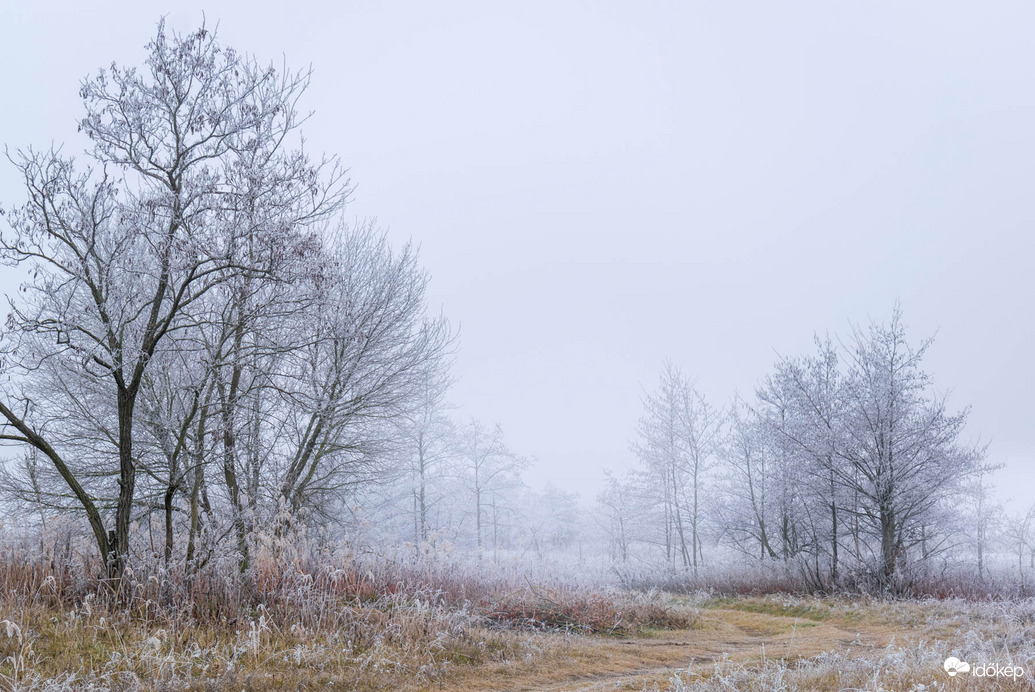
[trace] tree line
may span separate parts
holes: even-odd
[[[1035,561],[1031,513],[1007,523],[1002,506],[993,500],[988,477],[999,467],[987,461],[987,446],[963,439],[969,409],[952,410],[922,365],[932,340],[911,343],[898,305],[889,320],[853,328],[847,339],[816,339],[814,353],[780,359],[750,397],[736,397],[722,411],[710,405],[678,367],[666,364],[656,388],[645,395],[634,450],[641,466],[624,477],[611,476],[597,501],[615,561],[662,559],[667,565],[697,574],[705,559],[704,544],[718,553],[769,564],[780,564],[811,587],[829,590],[849,582],[885,589],[908,584],[936,560],[960,553],[974,557],[979,577],[984,578],[990,549],[1016,551],[1022,580],[1025,561]]]

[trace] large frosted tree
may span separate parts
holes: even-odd
[[[879,544],[878,579],[882,587],[890,586],[908,551],[928,540],[926,531],[940,528],[927,520],[936,518],[941,505],[965,490],[964,484],[979,474],[985,450],[961,442],[968,411],[950,412],[945,397],[934,392],[931,378],[922,368],[922,360],[932,342],[927,340],[914,347],[909,344],[899,307],[887,323],[871,323],[867,329],[856,329],[847,350],[850,363],[845,382],[842,439],[837,450],[845,463],[836,467],[840,483],[860,497],[859,513]]]
[[[27,202],[9,211],[0,246],[3,259],[31,270],[3,335],[5,385],[0,396],[1,438],[30,445],[54,468],[67,486],[73,502],[85,513],[110,574],[120,576],[126,564],[139,463],[137,405],[149,372],[162,350],[196,321],[194,311],[214,288],[240,277],[265,275],[284,253],[297,252],[308,229],[339,209],[348,190],[334,162],[312,162],[303,149],[297,131],[302,119],[294,108],[308,81],[307,74],[283,73],[220,45],[207,29],[180,36],[160,25],[142,69],[113,66],[82,81],[81,94],[86,111],[78,126],[93,145],[79,161],[55,151],[24,151],[13,157],[24,181]],[[87,449],[68,422],[67,411],[88,411],[98,429]]]

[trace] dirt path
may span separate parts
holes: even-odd
[[[868,656],[876,649],[886,647],[894,637],[899,640],[911,638],[908,630],[873,624],[852,624],[718,608],[702,610],[698,625],[692,630],[663,631],[651,635],[626,638],[582,637],[555,644],[565,649],[561,655],[550,655],[551,641],[543,639],[544,655],[539,663],[531,661],[521,665],[501,665],[481,672],[477,679],[462,681],[455,689],[601,692],[617,690],[641,690],[645,684],[666,685],[673,674],[691,667],[707,667],[726,656],[733,661],[748,664],[768,658],[787,659],[815,656],[825,651],[850,649],[859,656]]]

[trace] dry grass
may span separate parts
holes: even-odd
[[[75,679],[78,685],[122,686],[126,689],[324,689],[329,683],[360,689],[405,687],[448,680],[452,668],[461,665],[482,665],[523,656],[526,646],[521,636],[480,627],[468,613],[432,606],[417,600],[386,599],[372,604],[343,604],[335,615],[335,626],[313,630],[295,621],[279,621],[260,607],[256,617],[233,624],[203,623],[157,613],[146,619],[130,611],[91,607],[90,601],[65,613],[42,607],[19,608],[16,613],[5,607],[1,615],[11,634],[0,633],[0,680],[11,689],[62,689],[55,681]]]
[[[771,632],[766,637],[768,651],[735,651],[670,672],[665,681],[654,681],[642,689],[682,692],[686,690],[763,690],[777,692],[803,689],[820,690],[990,690],[1035,690],[1035,599],[982,601],[950,600],[884,600],[868,598],[825,598],[782,596],[760,598],[701,599],[707,613],[736,613],[754,623],[767,620],[793,621],[793,634]],[[950,679],[941,665],[951,655],[976,665],[1023,667],[1024,674],[1013,677],[980,678],[968,673]],[[802,625],[810,625],[805,634]]]
[[[46,590],[57,586],[45,581],[41,593],[9,594],[0,607],[0,688],[7,690],[271,690],[275,689],[634,690],[784,690],[807,689],[930,690],[952,683],[952,689],[1034,689],[1030,672],[1022,679],[992,681],[961,677],[950,681],[940,666],[950,653],[968,661],[1035,668],[1035,602],[897,601],[780,596],[717,599],[704,595],[680,599],[610,594],[605,602],[634,611],[663,612],[673,629],[630,628],[605,634],[565,622],[543,631],[545,620],[496,619],[480,614],[478,608],[443,604],[404,592],[340,601],[333,620],[324,615],[313,629],[259,606],[252,615],[234,622],[198,621],[143,601],[131,607],[90,597],[64,612],[46,604]],[[578,602],[557,601],[566,593],[529,588],[521,592],[562,611],[596,606],[592,596]]]
[[[978,689],[1034,689],[1031,672],[1035,667],[1035,600],[890,600],[868,597],[667,595],[613,590],[453,564],[407,565],[293,541],[257,548],[250,571],[242,577],[233,561],[213,562],[195,575],[139,564],[118,587],[92,577],[75,555],[0,548],[0,691],[119,690],[123,691],[333,689],[376,690],[740,690],[851,689],[883,690]],[[1020,680],[948,679],[940,665],[949,654],[974,663],[1022,665],[1028,673]]]
[[[0,556],[0,690],[121,689],[128,690],[291,689],[415,689],[468,685],[470,680],[559,667],[560,662],[580,656],[578,642],[588,635],[615,637],[663,627],[690,627],[693,610],[670,606],[658,595],[599,593],[569,583],[532,583],[519,575],[502,575],[455,565],[404,565],[386,560],[359,559],[345,552],[298,550],[294,543],[290,551],[256,552],[251,570],[242,577],[234,564],[212,566],[192,576],[160,569],[130,571],[116,590],[109,582],[88,577],[85,566],[38,559],[10,548]]]

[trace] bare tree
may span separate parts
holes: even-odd
[[[400,418],[399,427],[404,465],[409,484],[407,498],[412,504],[413,530],[414,545],[418,558],[422,557],[423,545],[429,537],[430,513],[445,498],[445,493],[439,489],[444,467],[454,452],[456,431],[452,422],[443,412],[443,399],[451,382],[443,367],[430,372],[418,386],[413,407]]]
[[[972,480],[968,485],[971,502],[970,510],[965,515],[967,529],[965,534],[973,546],[979,581],[985,581],[987,556],[990,550],[1000,540],[1003,523],[1003,507],[995,498],[993,489],[989,482],[989,476],[1002,467],[999,465],[981,464],[976,467]]]
[[[630,528],[632,517],[637,511],[628,482],[623,482],[609,472],[605,472],[605,485],[597,499],[599,522],[608,538],[611,556],[613,562],[627,563],[630,558],[630,543],[632,538]]]
[[[29,202],[8,214],[9,226],[0,243],[5,261],[29,264],[33,273],[13,310],[4,339],[6,369],[14,379],[0,402],[4,438],[36,447],[62,477],[87,518],[110,575],[120,576],[126,564],[138,469],[136,405],[148,371],[161,347],[191,323],[190,311],[216,286],[235,275],[263,273],[270,258],[308,226],[340,208],[348,189],[334,162],[312,163],[293,138],[301,121],[294,106],[309,81],[307,73],[284,74],[221,46],[206,28],[181,36],[160,25],[143,70],[113,67],[83,81],[81,92],[87,112],[79,127],[94,143],[85,168],[56,151],[20,153],[14,160],[25,182]],[[77,450],[58,432],[69,391],[56,396],[33,379],[47,361],[53,371],[82,381],[80,393],[109,400],[115,426],[110,452],[102,455],[115,463],[114,529],[107,531],[108,507],[82,483]],[[261,238],[258,250],[246,255],[236,252],[246,239]]]
[[[426,274],[418,265],[415,252],[409,245],[394,253],[383,233],[370,224],[335,235],[327,251],[332,261],[320,281],[312,315],[306,315],[311,329],[303,331],[307,342],[291,354],[296,364],[281,392],[293,406],[288,438],[287,463],[280,473],[280,493],[289,506],[296,509],[361,478],[372,460],[389,456],[381,451],[395,443],[398,429],[394,422],[414,411],[433,378],[440,377],[455,340],[447,323],[442,317],[428,317],[425,306]]]
[[[888,323],[872,323],[868,330],[854,329],[850,343],[839,351],[830,340],[818,341],[814,356],[781,359],[757,392],[756,403],[735,405],[721,453],[729,501],[721,513],[726,541],[742,550],[751,545],[758,556],[778,557],[795,566],[815,588],[828,588],[840,580],[845,562],[874,577],[881,588],[891,588],[904,565],[925,562],[951,546],[966,484],[994,467],[984,464],[984,448],[959,442],[968,412],[949,414],[945,398],[932,392],[931,378],[920,368],[930,340],[913,349],[908,343],[898,307]],[[975,538],[981,575],[996,509],[979,491]]]
[[[460,457],[463,473],[473,500],[473,512],[475,523],[475,542],[478,559],[482,558],[484,548],[483,539],[483,521],[487,504],[499,498],[502,491],[515,483],[519,471],[528,465],[528,461],[511,451],[505,444],[502,428],[498,423],[490,430],[473,418],[460,432]],[[492,514],[489,518],[493,520],[495,529],[497,514]]]
[[[1035,505],[1031,505],[1027,510],[1009,518],[1006,524],[1006,538],[1013,544],[1013,548],[1016,552],[1018,573],[1022,594],[1025,593],[1026,583],[1025,556],[1029,559],[1029,571],[1035,570]]]
[[[817,351],[814,356],[782,359],[758,391],[762,419],[771,434],[779,443],[781,465],[784,469],[785,484],[793,484],[792,521],[803,536],[800,547],[806,555],[811,555],[812,563],[800,563],[810,582],[818,587],[838,581],[843,517],[854,513],[851,493],[846,493],[839,479],[843,458],[836,452],[843,414],[842,383],[838,355],[832,341],[816,339]],[[828,562],[827,575],[820,563],[821,555]]]
[[[672,561],[678,555],[684,567],[697,573],[703,550],[700,535],[702,512],[701,488],[713,455],[720,419],[690,381],[672,363],[666,363],[658,389],[644,397],[644,412],[638,427],[638,441],[633,448],[655,479],[664,499],[664,511],[666,557]]]
[[[777,478],[768,444],[767,430],[756,414],[742,402],[736,400],[729,410],[726,435],[719,449],[719,457],[724,466],[724,495],[726,500],[716,512],[723,529],[722,539],[746,554],[757,556],[760,560],[778,557],[773,545],[772,533],[776,515],[773,498],[777,493]]]
[[[962,482],[976,474],[985,450],[961,445],[959,439],[967,419],[967,411],[950,415],[945,398],[932,394],[930,377],[921,369],[921,362],[932,341],[925,341],[917,348],[909,347],[900,310],[897,306],[887,324],[872,323],[867,331],[856,329],[848,350],[851,366],[845,384],[844,440],[838,450],[847,464],[839,468],[839,481],[858,494],[862,502],[859,510],[879,542],[878,581],[884,587],[889,586],[907,550],[921,542],[920,531],[925,519],[942,501],[959,492]]]

